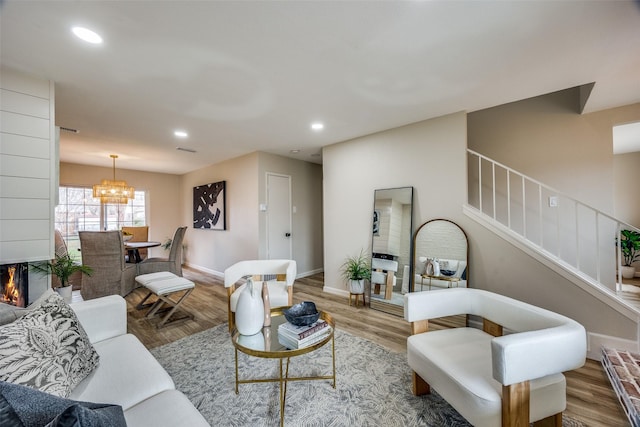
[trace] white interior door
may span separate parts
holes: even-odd
[[[291,189],[291,176],[267,173],[266,179],[267,185],[267,255],[268,259],[292,259],[292,232],[291,234],[292,222]]]

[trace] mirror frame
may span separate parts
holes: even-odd
[[[415,275],[416,277],[415,269],[417,253],[417,244],[416,243],[421,230],[429,224],[438,221],[443,221],[451,224],[460,230],[466,241],[466,249],[465,253],[466,259],[466,287],[469,287],[469,277],[470,279],[469,270],[469,240],[467,235],[463,228],[453,221],[448,219],[440,218],[436,218],[425,222],[415,231],[412,243],[411,272],[410,292],[415,292],[416,290]]]
[[[407,292],[411,290],[411,285],[413,248],[413,226],[414,204],[414,186],[404,186],[402,187],[374,189],[374,199],[372,216],[371,253],[371,260],[373,260],[373,254],[378,252],[374,252],[375,225],[376,226],[374,217],[379,210],[376,206],[377,196],[381,192],[388,192],[396,190],[408,191],[410,210],[408,215],[409,223],[405,231],[403,223],[403,233],[406,233],[406,245],[409,245],[406,249],[408,256],[407,263],[409,266],[409,279]],[[370,280],[368,291],[369,307],[378,310],[403,317],[404,315],[404,297],[399,304],[390,302],[382,298],[372,298],[374,284]],[[403,253],[403,249],[399,249],[399,253]],[[400,265],[397,270],[404,269]],[[396,281],[396,289],[398,284]]]

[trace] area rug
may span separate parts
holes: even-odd
[[[435,392],[427,396],[416,397],[411,394],[411,373],[404,353],[395,353],[365,339],[337,329],[335,338],[337,378],[335,390],[329,380],[301,381],[289,383],[286,397],[285,426],[399,426],[463,427],[471,426]],[[235,374],[234,349],[229,336],[227,323],[151,350],[155,357],[173,378],[177,389],[185,393],[212,426],[278,426],[280,419],[279,392],[278,383],[240,384],[239,394],[235,395]],[[290,376],[314,375],[331,375],[331,345],[327,344],[316,352],[292,358],[290,368]],[[278,373],[278,359],[262,359],[239,353],[240,377],[276,377]],[[564,427],[582,426],[582,424],[565,416]]]

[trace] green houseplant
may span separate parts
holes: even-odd
[[[347,257],[341,268],[343,278],[348,282],[351,294],[360,294],[364,293],[364,279],[370,279],[371,275],[371,270],[368,257],[367,257],[362,250],[359,255]]]
[[[55,275],[60,281],[59,293],[66,299],[70,299],[71,293],[71,287],[69,281],[70,276],[78,271],[84,274],[91,275],[92,271],[91,267],[76,263],[68,253],[60,255],[56,254],[54,260],[37,262],[29,264],[30,268],[35,272],[43,276],[47,276],[50,274]]]
[[[640,235],[637,231],[625,229],[620,231],[620,247],[623,261],[622,272],[622,276],[625,278],[631,278],[635,276],[635,268],[631,265],[640,258]]]

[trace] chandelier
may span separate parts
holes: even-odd
[[[115,178],[115,161],[118,156],[113,154],[109,156],[113,159],[113,180],[103,179],[101,183],[93,186],[93,197],[100,199],[101,203],[106,204],[124,204],[128,203],[128,199],[134,197],[134,188],[127,185],[126,181],[117,181]]]

